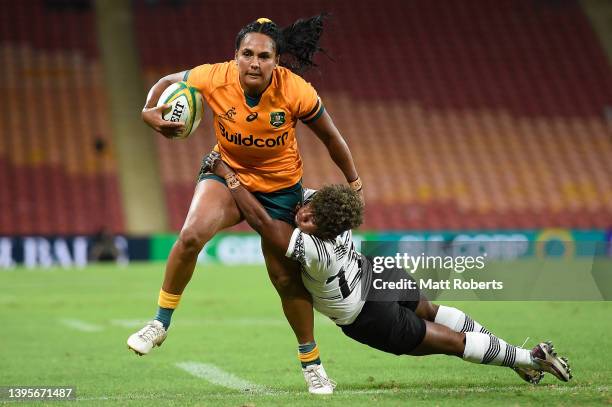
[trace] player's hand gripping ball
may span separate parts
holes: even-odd
[[[195,88],[188,86],[186,82],[177,82],[166,88],[160,97],[157,106],[170,105],[170,107],[162,112],[162,118],[167,121],[174,122],[180,122],[184,124],[185,128],[180,134],[173,138],[183,139],[189,137],[195,130],[198,126],[201,120],[203,108],[203,99],[201,93]]]

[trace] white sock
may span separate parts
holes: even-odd
[[[465,313],[458,309],[451,307],[440,305],[437,313],[434,322],[445,326],[456,332],[478,332],[490,335],[492,335],[491,332],[465,314]]]
[[[495,365],[499,366],[536,368],[529,351],[525,349],[515,347],[506,343],[505,341],[494,336],[478,332],[465,332],[465,348],[463,358],[465,360],[474,363]]]
[[[451,307],[440,305],[434,322],[445,326],[457,332],[466,332],[466,347],[464,353],[464,359],[471,362],[497,365],[513,367],[534,367],[531,357],[530,351],[507,344],[505,341],[497,337],[477,322],[472,319],[461,310]],[[468,349],[468,335],[470,338],[470,346]],[[489,335],[490,339],[485,338]],[[491,348],[487,355],[489,348]]]

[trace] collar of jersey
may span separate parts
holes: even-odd
[[[261,100],[261,96],[263,93],[259,95],[256,97],[252,97],[247,94],[246,91],[244,92],[245,100],[247,105],[252,108],[257,106],[258,105],[260,100]]]

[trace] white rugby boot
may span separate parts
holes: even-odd
[[[160,321],[154,320],[149,322],[140,330],[129,337],[127,341],[128,348],[130,349],[140,356],[148,354],[154,346],[161,346],[167,335],[167,333]]]
[[[567,382],[572,378],[571,370],[567,358],[561,357],[563,358],[558,357],[554,349],[552,342],[548,341],[547,342],[543,342],[537,345],[532,349],[531,354],[533,360],[538,367],[540,369],[553,375],[562,381]]]
[[[304,377],[308,386],[309,393],[319,395],[329,395],[333,393],[336,384],[333,380],[329,379],[322,365],[313,364],[302,369]]]

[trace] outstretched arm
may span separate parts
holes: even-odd
[[[226,181],[231,193],[248,224],[266,240],[271,243],[274,249],[284,256],[289,245],[292,233],[294,228],[285,222],[273,219],[266,211],[254,195],[241,185],[236,175],[230,167],[220,159],[220,155],[213,151],[205,160],[205,166],[208,165],[216,175],[223,177]]]

